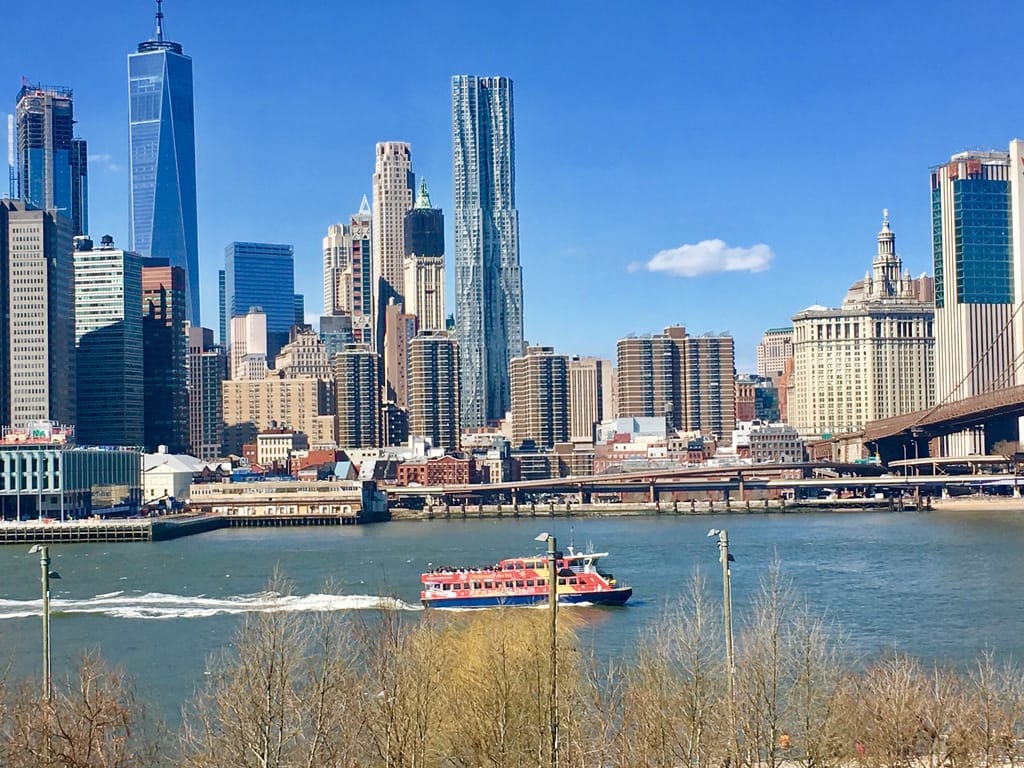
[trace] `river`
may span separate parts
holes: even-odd
[[[659,619],[667,602],[677,598],[699,566],[714,600],[721,594],[717,539],[706,537],[710,527],[727,527],[733,556],[732,582],[737,630],[741,626],[753,593],[775,559],[811,608],[843,629],[852,653],[868,657],[893,649],[960,666],[990,648],[1002,659],[1024,659],[1024,619],[1017,601],[1024,593],[1024,503],[1012,507],[924,513],[834,512],[796,514],[630,517],[595,519],[441,520],[327,528],[229,529],[162,543],[52,546],[50,555],[61,578],[52,582],[52,651],[54,676],[67,676],[85,648],[98,648],[106,659],[133,674],[141,695],[157,704],[171,723],[178,719],[181,705],[201,682],[208,655],[229,643],[241,615],[268,602],[263,592],[275,567],[293,582],[292,610],[361,610],[377,605],[379,596],[394,597],[393,610],[418,613],[418,576],[429,565],[489,565],[504,557],[541,551],[544,545],[532,539],[545,529],[558,537],[561,548],[569,543],[611,553],[603,566],[634,587],[634,597],[624,609],[573,608],[600,649],[627,655],[639,632]],[[9,660],[14,675],[40,675],[39,558],[24,547],[0,547],[0,668]]]

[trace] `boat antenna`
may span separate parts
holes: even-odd
[[[574,527],[570,525],[570,531],[569,550],[574,552]]]

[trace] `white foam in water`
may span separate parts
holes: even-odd
[[[422,606],[407,603],[396,598],[367,595],[343,595],[317,594],[284,596],[269,592],[220,598],[153,593],[127,595],[119,591],[84,599],[51,599],[51,612],[55,614],[100,614],[120,618],[155,619],[200,618],[223,614],[238,614],[250,612],[319,612],[380,609],[398,611],[422,611]],[[41,600],[16,601],[0,599],[0,620],[38,616],[41,609]]]

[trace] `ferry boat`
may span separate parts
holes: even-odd
[[[500,606],[524,606],[545,603],[549,600],[549,565],[546,552],[535,555],[505,559],[493,566],[464,568],[452,567],[434,568],[421,575],[421,602],[428,607],[459,608],[476,608]],[[609,553],[577,552],[570,546],[565,553],[556,552],[557,596],[559,604],[623,605],[632,595],[632,588],[618,583],[612,574],[601,570],[597,562]]]

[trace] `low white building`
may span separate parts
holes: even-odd
[[[206,463],[194,457],[183,454],[156,453],[142,455],[143,502],[147,504],[167,500],[183,501],[188,500],[194,476],[203,470]]]

